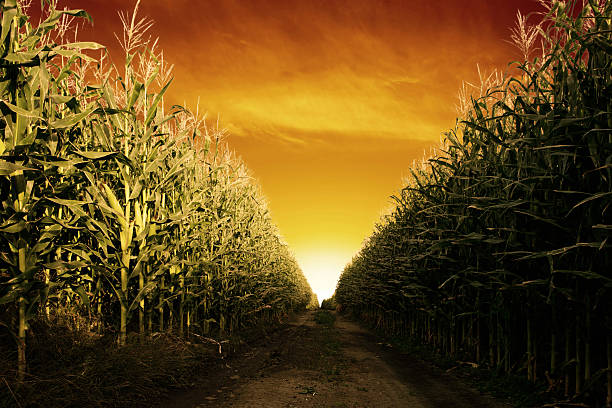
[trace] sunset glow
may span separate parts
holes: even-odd
[[[170,102],[182,104],[208,112],[208,120],[228,129],[227,144],[242,157],[262,186],[275,221],[298,260],[320,301],[334,293],[337,277],[371,231],[378,218],[391,207],[391,199],[414,160],[419,160],[439,142],[441,133],[454,126],[457,93],[463,81],[478,81],[477,63],[484,72],[494,68],[505,70],[509,61],[520,58],[520,52],[507,42],[518,8],[524,15],[537,9],[537,1],[477,0],[427,2],[346,0],[340,1],[238,1],[142,0],[140,14],[156,21],[149,34],[159,38],[159,48],[168,62],[174,65],[174,81],[168,98]],[[60,4],[89,11],[95,26],[81,28],[81,41],[94,40],[108,46],[112,56],[121,52],[112,33],[121,31],[118,10],[131,10],[133,3],[115,0],[64,0]]]

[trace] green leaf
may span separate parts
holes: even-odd
[[[72,49],[85,49],[94,50],[103,49],[107,48],[105,46],[95,42],[72,42],[74,43],[70,43],[62,44],[61,47]]]
[[[37,60],[38,52],[35,51],[31,52],[21,52],[9,53],[5,58],[6,61],[11,63],[18,64],[26,64],[30,63],[34,64],[34,63],[38,64]]]
[[[73,126],[79,122],[84,119],[96,110],[96,107],[91,107],[83,112],[76,114],[68,116],[64,118],[50,123],[49,127],[56,129],[63,129],[68,128]]]
[[[39,116],[37,111],[29,111],[12,104],[4,100],[2,100],[2,104],[3,103],[12,111],[20,115],[25,117],[38,119],[42,120],[44,119]]]
[[[80,151],[79,150],[75,151],[75,153],[80,156],[87,159],[93,160],[97,160],[111,157],[117,154],[117,152],[97,151]]]
[[[612,196],[612,192],[603,192],[599,193],[593,194],[591,196],[585,199],[584,199],[572,207],[570,211],[568,212],[566,216],[569,216],[570,213],[577,208],[582,205],[587,203],[588,202],[609,196]]]
[[[33,168],[27,167],[14,163],[8,162],[4,160],[0,159],[0,175],[4,176],[8,176],[12,175],[16,172],[21,171],[37,171],[39,170]]]
[[[83,268],[88,266],[86,262],[80,261],[61,261],[57,260],[52,262],[43,264],[44,267],[48,269],[62,271],[75,270],[73,269]]]
[[[172,81],[171,79],[160,91],[155,97],[153,101],[149,107],[148,108],[147,116],[145,119],[145,126],[149,126],[155,115],[157,110],[157,106],[161,100],[166,91],[170,85]]]
[[[0,225],[0,232],[2,232],[10,234],[15,234],[20,232],[24,230],[26,226],[25,222],[21,220],[17,221],[13,221],[9,220],[2,225]]]
[[[88,311],[90,307],[90,300],[83,286],[84,285],[80,285],[76,287],[75,292],[78,294],[82,301],[86,307]]]
[[[4,49],[2,55],[3,58],[8,52],[8,46],[9,34],[12,29],[13,18],[17,15],[17,7],[16,0],[4,0],[2,7],[2,31],[0,41],[4,45]]]
[[[140,82],[136,81],[132,90],[130,93],[127,106],[127,107],[128,112],[133,106],[138,99],[140,95],[142,90],[144,89],[144,85]]]
[[[78,216],[82,217],[86,217],[87,213],[81,208],[81,206],[93,203],[88,201],[70,200],[53,198],[47,197],[48,200],[57,204],[62,205],[67,207]]]

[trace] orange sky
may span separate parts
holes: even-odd
[[[397,191],[413,160],[422,158],[425,151],[438,143],[441,133],[454,125],[456,96],[463,80],[474,81],[477,77],[476,63],[485,71],[495,67],[503,70],[508,62],[519,57],[518,51],[507,42],[518,8],[525,14],[538,8],[533,0],[392,1],[358,0],[142,0],[140,13],[157,21],[149,33],[159,39],[167,61],[175,64],[174,81],[168,98],[193,108],[198,98],[211,119],[220,115],[222,125],[229,130],[228,144],[240,154],[264,188],[274,219],[298,259],[320,301],[333,293],[338,275],[369,234],[380,215],[392,205],[389,196]],[[131,8],[132,2],[113,0],[60,0],[60,5],[87,9],[94,18],[94,27],[82,31],[80,40],[95,40],[117,50],[113,33],[121,30],[116,11]]]

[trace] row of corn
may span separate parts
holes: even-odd
[[[505,78],[485,77],[476,95],[462,101],[462,116],[455,129],[447,133],[438,152],[412,169],[407,185],[396,198],[396,209],[383,219],[342,274],[334,297],[338,304],[391,334],[410,335],[457,359],[521,376],[567,398],[581,398],[599,406],[612,401],[612,2],[542,1],[548,12],[540,24],[529,28],[521,16],[513,37],[519,41],[527,59],[515,65],[519,73]],[[537,57],[528,49],[541,39]]]
[[[260,319],[274,319],[289,311],[305,307],[312,297],[310,286],[271,221],[264,199],[241,162],[221,146],[222,131],[206,125],[205,119],[179,106],[164,107],[164,96],[170,84],[170,70],[154,42],[144,38],[149,22],[136,16],[138,4],[132,16],[122,15],[125,30],[121,43],[126,58],[120,66],[111,63],[101,44],[67,40],[75,34],[75,19],[91,19],[84,10],[58,10],[52,2],[45,2],[41,21],[35,25],[27,15],[27,5],[13,0],[3,0],[0,51],[0,314],[2,327],[14,333],[18,351],[18,374],[22,378],[27,369],[26,348],[28,322],[34,317],[52,314],[60,307],[88,317],[96,331],[116,331],[119,344],[126,344],[130,332],[146,333],[171,329],[183,334],[195,329],[202,333],[232,333]]]

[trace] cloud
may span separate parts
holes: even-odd
[[[213,115],[221,114],[236,134],[277,139],[279,143],[301,145],[320,142],[316,135],[337,134],[405,139],[438,140],[439,133],[453,124],[455,96],[463,80],[475,76],[476,61],[498,60],[500,39],[495,37],[496,20],[481,17],[473,11],[477,4],[492,15],[505,13],[506,3],[486,7],[475,0],[460,3],[443,1],[434,5],[419,2],[389,1],[383,3],[361,0],[316,0],[305,2],[258,0],[246,2],[235,0],[217,1],[152,0],[141,3],[141,13],[157,20],[151,35],[159,35],[167,60],[175,64],[175,80],[168,96],[174,102],[195,106],[196,99],[201,96],[201,106]],[[98,0],[91,0],[92,8],[104,8],[104,4]],[[104,25],[99,12],[92,11],[94,17]],[[123,3],[113,0],[116,7],[129,8]]]

